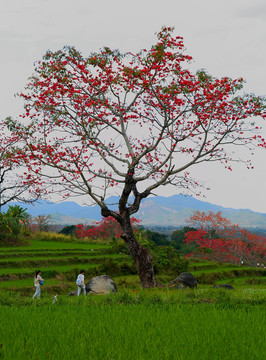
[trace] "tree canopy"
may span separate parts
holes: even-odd
[[[233,146],[245,145],[251,148],[257,146],[266,147],[265,139],[259,134],[259,126],[253,121],[256,116],[265,117],[265,99],[251,94],[235,94],[243,88],[244,79],[214,78],[203,70],[193,73],[188,69],[192,57],[186,54],[182,38],[173,36],[173,28],[165,27],[157,35],[157,43],[148,50],[142,50],[137,53],[125,53],[105,47],[100,51],[85,57],[72,46],[55,52],[48,51],[42,60],[36,63],[35,71],[21,96],[25,102],[25,112],[19,121],[8,120],[9,127],[24,143],[24,150],[16,154],[17,158],[24,160],[28,168],[26,180],[35,182],[37,192],[59,191],[63,199],[71,196],[84,196],[100,206],[103,217],[111,216],[118,221],[122,229],[122,235],[138,268],[149,256],[143,253],[134,236],[129,218],[139,210],[140,202],[162,186],[174,185],[178,191],[188,190],[200,184],[189,176],[189,168],[205,161],[220,161],[230,170],[231,162],[239,158],[231,152]],[[120,198],[117,210],[113,210],[106,201],[111,192],[119,194]],[[151,279],[142,283],[156,284],[152,274]],[[142,272],[152,273],[145,265]]]
[[[160,186],[170,184],[184,188],[193,185],[188,173],[189,166],[205,161],[222,161],[228,169],[232,154],[225,149],[230,145],[266,146],[265,139],[260,135],[258,126],[249,118],[260,115],[265,117],[265,99],[251,95],[235,95],[243,86],[243,78],[233,80],[227,77],[219,79],[213,78],[202,70],[193,75],[185,66],[193,58],[185,53],[182,37],[172,37],[172,28],[164,28],[157,36],[159,41],[149,50],[144,50],[136,54],[128,53],[124,54],[106,48],[85,58],[74,47],[67,47],[56,52],[48,51],[42,60],[37,63],[34,75],[30,79],[25,92],[21,94],[25,101],[25,112],[22,116],[24,125],[20,128],[21,134],[27,145],[27,159],[29,168],[34,170],[35,177],[65,187],[64,196],[83,194],[89,194],[97,204],[103,206],[102,200],[112,187],[118,187],[123,191],[130,181],[130,190],[134,189],[138,198],[146,196]],[[53,168],[53,175],[47,177],[46,166]],[[136,185],[141,186],[141,192],[136,191]],[[135,212],[132,206],[130,213]]]
[[[25,181],[25,178],[23,181],[23,164],[25,163],[20,161],[19,157],[16,156],[17,149],[19,146],[19,140],[17,135],[11,134],[8,130],[4,121],[0,122],[0,214],[2,207],[12,201],[33,201],[32,197],[29,196],[29,194],[32,183],[30,180]]]

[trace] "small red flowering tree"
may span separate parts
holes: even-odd
[[[37,232],[46,232],[50,230],[51,230],[52,224],[51,226],[52,219],[51,215],[40,215],[33,217],[31,216],[28,221],[27,227],[30,231],[34,233]]]
[[[265,141],[258,132],[259,128],[250,117],[264,116],[265,99],[251,95],[236,96],[236,92],[242,88],[243,79],[233,80],[227,77],[215,79],[202,70],[194,74],[189,71],[186,64],[193,58],[185,54],[183,39],[172,35],[173,29],[164,27],[157,35],[157,43],[148,50],[143,50],[135,54],[129,53],[123,54],[117,50],[113,51],[106,47],[86,58],[72,46],[56,52],[48,51],[41,62],[39,61],[22,97],[25,101],[25,112],[21,117],[21,121],[10,121],[9,126],[25,141],[25,149],[21,157],[26,161],[29,171],[28,178],[36,180],[38,192],[52,184],[51,191],[60,190],[63,198],[84,195],[100,206],[102,217],[113,217],[121,226],[123,238],[131,255],[135,262],[142,286],[153,287],[156,283],[151,257],[148,251],[140,245],[134,235],[130,219],[139,209],[141,202],[161,186],[171,185],[187,191],[198,184],[189,177],[188,171],[190,167],[205,161],[221,161],[230,170],[229,163],[233,159],[229,151],[231,145],[266,146]],[[113,188],[120,198],[117,209],[113,210],[107,200]]]
[[[198,230],[189,232],[186,235],[185,242],[188,244],[195,243],[198,248],[197,254],[189,254],[192,256],[199,256],[206,259],[212,259],[218,261],[237,263],[239,264],[243,263],[254,266],[257,262],[262,263],[264,262],[266,254],[266,238],[250,233],[247,229],[243,229],[222,216],[221,212],[215,213],[209,211],[208,213],[197,211],[195,211],[193,215],[187,220],[190,225],[198,228]]]

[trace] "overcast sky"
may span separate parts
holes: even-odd
[[[22,104],[18,98],[14,99],[14,94],[22,90],[34,68],[34,62],[40,59],[48,49],[57,50],[66,45],[73,45],[85,55],[104,46],[118,48],[122,51],[136,51],[142,48],[149,48],[156,40],[154,34],[160,30],[163,25],[174,26],[176,35],[183,36],[187,53],[194,57],[193,69],[205,68],[208,72],[217,77],[225,75],[235,78],[241,76],[246,79],[246,92],[253,92],[257,95],[266,95],[266,0],[159,0],[111,0],[92,1],[88,0],[1,0],[0,9],[0,117],[15,116],[22,110]],[[246,208],[266,213],[266,150],[256,151],[254,160],[255,170],[249,171],[244,166],[236,165],[231,172],[226,171],[220,166],[198,166],[192,173],[212,189],[205,192],[206,198],[201,200],[232,208]],[[172,195],[176,192],[172,189],[168,195]],[[164,188],[162,195],[167,196]]]

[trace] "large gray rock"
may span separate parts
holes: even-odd
[[[183,273],[182,273],[175,279],[173,281],[169,283],[169,286],[172,287],[174,286],[178,288],[184,288],[186,287],[193,288],[197,287],[197,281],[191,273],[185,272]]]
[[[87,293],[104,294],[112,292],[113,293],[117,292],[117,287],[112,278],[107,275],[100,275],[102,276],[97,276],[92,278],[86,285],[86,291]]]

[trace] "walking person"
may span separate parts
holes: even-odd
[[[44,282],[43,278],[41,276],[41,271],[39,270],[37,270],[34,278],[34,283],[36,290],[33,296],[33,298],[37,297],[40,298],[41,291],[40,288],[41,283],[39,282]]]
[[[77,296],[79,296],[82,289],[83,292],[83,295],[86,295],[86,290],[84,282],[84,270],[81,270],[80,273],[77,278],[76,283],[78,287],[77,292]]]

